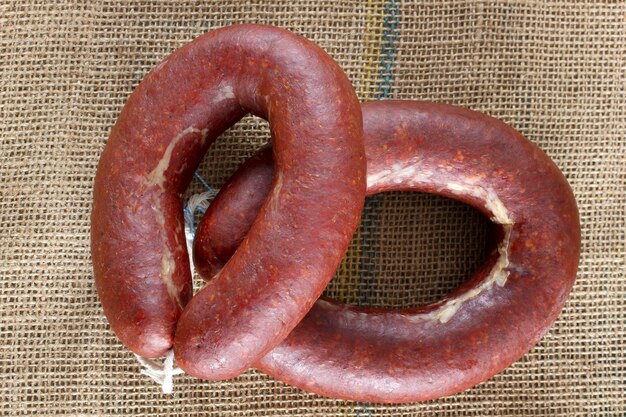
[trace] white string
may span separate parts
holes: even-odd
[[[185,372],[174,364],[174,352],[171,348],[167,353],[164,359],[148,359],[135,354],[135,356],[140,365],[140,373],[147,376],[160,385],[164,394],[172,394],[173,390],[173,377],[184,373]],[[187,202],[184,208],[184,216],[185,226],[184,226],[186,245],[189,256],[189,261],[192,277],[193,277],[195,269],[193,261],[192,252],[193,241],[195,234],[195,212],[204,213],[213,199],[216,195],[217,191],[207,186],[205,182],[200,180],[209,190],[199,194],[192,195]]]
[[[158,384],[162,386],[162,392],[165,394],[172,394],[173,390],[173,376],[185,373],[179,368],[174,366],[174,352],[171,348],[166,355],[164,360],[162,361],[158,359],[147,359],[135,354],[137,361],[141,364],[140,373],[149,377]]]

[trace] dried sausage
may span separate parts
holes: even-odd
[[[408,402],[428,400],[460,391],[487,379],[515,361],[536,344],[556,318],[574,282],[580,250],[580,233],[576,203],[568,183],[555,165],[540,149],[504,123],[480,113],[448,105],[423,102],[384,101],[364,104],[363,111],[367,164],[367,195],[393,190],[410,190],[434,193],[464,201],[485,213],[501,229],[499,243],[480,269],[466,282],[443,299],[433,304],[405,310],[393,310],[343,305],[327,299],[321,299],[287,338],[254,366],[288,383],[325,396],[372,402]],[[267,192],[267,180],[271,175],[271,152],[264,151],[235,174],[208,210],[198,230],[194,250],[195,260],[204,271],[214,272],[220,269],[246,232],[251,212]],[[259,184],[260,188],[242,199],[243,195]],[[210,251],[217,255],[211,259],[203,258]],[[222,222],[225,216],[235,218],[230,223]],[[221,238],[220,248],[214,242]]]
[[[398,310],[344,305],[327,299],[320,298],[305,318],[283,342],[255,364],[257,368],[292,385],[329,397],[376,402],[410,402],[427,400],[461,391],[489,378],[518,359],[539,341],[558,315],[574,282],[580,250],[580,232],[577,207],[569,185],[554,163],[536,146],[501,121],[473,111],[448,105],[423,102],[384,101],[364,104],[362,108],[366,150],[368,195],[391,190],[409,190],[433,193],[460,200],[479,209],[500,228],[499,243],[480,269],[465,283],[439,302],[415,308]],[[247,232],[252,212],[267,193],[272,170],[271,153],[266,150],[254,159],[247,162],[227,183],[207,212],[197,232],[194,251],[196,261],[207,279],[224,264]]]
[[[95,180],[91,230],[93,263],[98,294],[111,327],[126,346],[143,357],[162,357],[174,344],[177,363],[188,373],[212,380],[236,376],[282,340],[304,316],[332,276],[358,224],[365,193],[365,164],[360,106],[352,85],[337,64],[321,49],[306,39],[281,29],[259,25],[239,25],[216,30],[202,36],[173,53],[150,72],[130,96],[112,130],[100,160]],[[267,119],[273,130],[276,167],[271,194],[262,207],[245,240],[222,271],[191,300],[191,277],[184,236],[181,197],[208,147],[220,134],[249,112]]]

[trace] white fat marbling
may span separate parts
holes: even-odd
[[[395,184],[401,184],[405,182],[411,183],[413,184],[423,182],[429,179],[431,175],[420,168],[420,159],[415,159],[415,158],[408,161],[404,164],[396,163],[392,165],[391,169],[381,171],[367,176],[367,187],[373,187],[381,183],[386,183],[391,182]]]
[[[154,169],[146,176],[146,185],[150,187],[153,186],[159,186],[162,190],[164,189],[165,173],[169,166],[172,154],[174,149],[183,138],[192,133],[200,133],[202,137],[202,141],[206,140],[207,129],[198,129],[192,126],[189,126],[178,134],[174,138],[168,145],[163,155]]]
[[[235,98],[234,90],[233,90],[232,86],[228,85],[224,85],[219,92],[215,97],[215,101],[218,102],[222,100]]]
[[[453,183],[449,183],[445,186],[448,190],[457,195],[470,195],[479,199],[484,203],[486,209],[491,212],[492,215],[491,220],[498,224],[507,225],[514,224],[506,208],[496,193],[490,188],[486,188],[476,184]]]

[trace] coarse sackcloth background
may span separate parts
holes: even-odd
[[[255,0],[202,2],[182,1],[0,1],[0,414],[8,416],[56,415],[233,416],[625,416],[625,354],[626,81],[626,3],[609,1],[390,1],[293,0],[270,2]],[[577,281],[566,307],[546,337],[524,358],[489,381],[463,393],[427,403],[389,406],[331,400],[308,394],[251,370],[233,381],[210,383],[184,376],[176,377],[174,396],[163,396],[158,385],[140,374],[134,356],[120,344],[107,325],[95,292],[89,250],[89,217],[95,168],[109,132],[127,97],[150,69],[175,49],[208,30],[245,21],[273,24],[295,31],[322,45],[346,71],[362,100],[394,98],[435,100],[468,107],[503,119],[545,150],[564,172],[577,197],[582,223],[582,255]],[[484,256],[487,221],[472,208],[448,199],[416,193],[391,193],[369,199],[360,230],[327,293],[346,302],[392,306],[414,306],[438,299],[468,277]],[[200,173],[214,186],[219,188],[241,161],[268,139],[267,123],[248,117],[226,133],[205,158]],[[202,190],[195,179],[189,192]]]

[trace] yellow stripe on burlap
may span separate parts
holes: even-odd
[[[376,98],[382,40],[384,15],[384,0],[378,1],[368,0],[364,6],[365,10],[365,26],[363,42],[362,69],[356,87],[357,95],[361,101],[368,101]],[[358,301],[358,271],[361,259],[361,230],[357,229],[345,258],[338,270],[336,279],[338,280],[338,296],[340,301],[354,303]]]
[[[362,102],[376,99],[382,41],[384,14],[384,0],[378,1],[369,0],[364,4],[365,12],[365,26],[363,42],[362,69],[356,87],[357,95]],[[337,271],[338,289],[338,296],[340,301],[354,303],[358,301],[359,271],[361,259],[361,231],[359,227],[356,232],[344,260]],[[355,403],[344,401],[343,416],[355,416]]]

